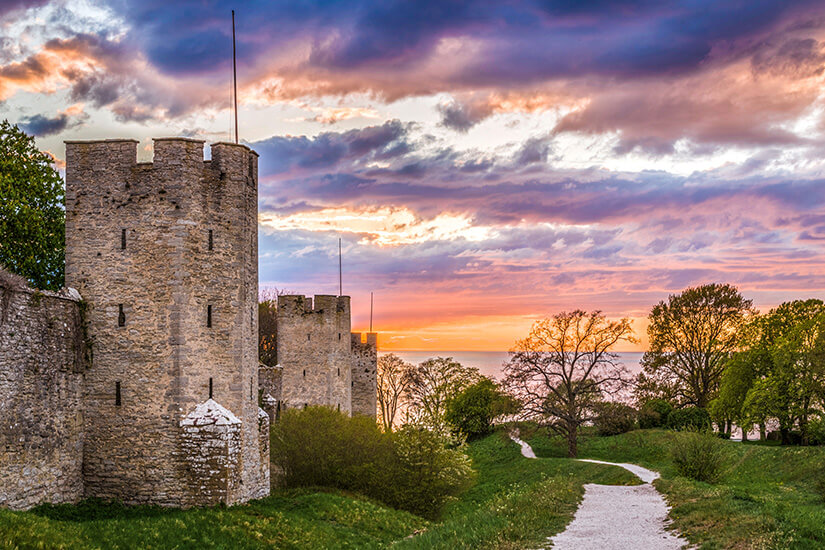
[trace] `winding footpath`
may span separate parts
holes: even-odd
[[[548,539],[554,549],[571,550],[595,549],[602,550],[660,550],[681,549],[687,545],[686,541],[665,530],[665,523],[668,513],[667,503],[650,483],[659,477],[658,473],[633,464],[607,462],[595,460],[581,459],[583,461],[622,467],[637,475],[645,484],[634,486],[618,486],[591,484],[584,484],[585,494],[573,520],[564,532]],[[525,442],[512,435],[513,440],[521,446],[522,455],[528,458],[536,458],[535,451]]]

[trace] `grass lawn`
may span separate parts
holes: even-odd
[[[665,496],[672,507],[671,516],[675,527],[693,543],[708,549],[718,548],[815,549],[825,548],[825,502],[815,489],[815,480],[825,467],[825,447],[781,447],[735,442],[725,442],[730,455],[727,472],[720,482],[714,485],[692,481],[677,475],[669,458],[669,445],[674,433],[660,430],[637,430],[620,436],[608,437],[584,436],[579,444],[580,457],[639,464],[661,472],[662,478],[654,483]],[[539,457],[562,457],[566,452],[563,441],[546,437],[542,432],[530,437],[529,441]]]
[[[153,507],[127,507],[91,502],[78,505],[45,506],[28,512],[0,511],[0,549],[26,548],[71,549],[124,549],[128,548],[169,549],[221,548],[232,549],[282,548],[286,549],[363,548],[425,549],[486,548],[502,549],[532,547],[563,529],[570,520],[582,496],[584,483],[635,484],[639,480],[623,469],[566,460],[528,460],[521,456],[517,446],[499,433],[470,444],[469,450],[478,476],[476,484],[459,499],[449,504],[441,522],[432,523],[411,514],[391,509],[359,497],[340,493],[308,490],[284,491],[247,505],[213,509],[172,510]]]

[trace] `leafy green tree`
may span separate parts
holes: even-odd
[[[0,123],[0,262],[5,268],[26,278],[36,288],[54,290],[60,289],[64,283],[65,253],[65,218],[63,181],[53,165],[53,160],[49,155],[38,150],[33,137],[27,135],[16,126],[5,120]]]
[[[649,348],[642,361],[645,374],[658,375],[676,385],[678,396],[683,403],[704,408],[714,398],[726,363],[739,344],[739,332],[752,312],[752,301],[744,299],[734,286],[726,284],[709,284],[687,289],[657,304],[650,313],[648,330]]]
[[[446,422],[457,430],[471,439],[480,437],[491,432],[495,418],[501,415],[515,410],[513,400],[500,389],[495,382],[486,377],[482,377],[478,382],[469,386],[448,402],[445,417]]]
[[[639,425],[640,429],[659,428],[666,426],[668,417],[671,412],[674,408],[671,402],[664,399],[658,399],[654,398],[643,402],[639,410],[638,417]]]
[[[517,342],[504,369],[505,377],[503,385],[520,403],[522,419],[537,421],[567,438],[569,457],[577,456],[578,431],[582,424],[595,418],[594,405],[603,399],[604,395],[618,390],[628,385],[628,372],[612,351],[621,341],[636,342],[629,320],[610,321],[599,311],[588,313],[577,309],[537,321],[526,338]]]
[[[451,358],[437,357],[426,360],[408,371],[409,382],[406,391],[407,407],[406,411],[408,423],[419,424],[439,431],[448,429],[445,417],[447,403],[465,388],[478,381],[481,376],[476,368],[465,366]]]

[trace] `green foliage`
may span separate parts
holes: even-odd
[[[821,300],[798,300],[785,303],[749,323],[745,349],[735,357],[724,380],[734,388],[729,392],[723,391],[720,398],[729,393],[735,396],[730,405],[744,423],[762,422],[773,417],[778,421],[783,445],[793,443],[790,433],[798,429],[801,433],[801,442],[810,441],[809,422],[822,412],[825,393],[825,306]]]
[[[639,426],[641,429],[658,428],[666,426],[669,414],[673,411],[673,406],[669,401],[662,399],[649,399],[643,403],[639,410],[638,417]]]
[[[447,502],[463,492],[472,484],[474,474],[470,460],[464,453],[462,448],[449,448],[444,438],[436,431],[424,427],[407,424],[390,435],[393,445],[395,462],[386,465],[391,475],[386,484],[376,488],[376,494],[370,495],[395,507],[406,510],[428,518],[438,517],[443,507]]]
[[[636,425],[637,411],[632,407],[623,403],[613,402],[601,402],[595,408],[596,416],[594,420],[594,425],[596,430],[599,435],[604,436],[616,435],[628,432],[634,429]]]
[[[697,481],[709,483],[715,483],[721,477],[727,461],[725,442],[707,431],[682,431],[675,437],[671,449],[671,456],[677,472],[681,475]]]
[[[643,357],[643,367],[646,374],[675,385],[681,402],[705,408],[716,393],[728,356],[737,349],[741,330],[752,310],[752,301],[744,299],[734,286],[725,284],[709,284],[686,289],[682,293],[669,296],[667,302],[662,301],[653,308],[649,316],[648,335],[650,349]]]
[[[349,417],[327,407],[309,407],[305,409],[291,409],[284,412],[279,423],[272,427],[272,460],[283,472],[283,482],[288,487],[325,486],[361,493],[391,506],[427,517],[436,517],[445,503],[467,488],[472,479],[472,469],[469,461],[461,448],[447,448],[448,442],[435,431],[408,425],[396,433],[381,432],[374,420],[364,416]]]
[[[406,371],[406,385],[405,392],[407,421],[427,426],[443,432],[446,428],[445,414],[448,402],[456,396],[465,388],[480,380],[481,376],[475,367],[466,367],[450,358],[438,357],[429,359]]]
[[[501,391],[495,383],[484,376],[481,380],[463,390],[453,399],[448,402],[445,417],[446,422],[459,432],[471,439],[477,438],[491,433],[493,426],[493,421],[496,417],[514,410],[514,405],[509,397]]]
[[[669,413],[667,420],[667,427],[676,430],[700,430],[705,431],[711,429],[711,417],[705,409],[697,407],[686,407],[681,409],[675,409]]]
[[[28,279],[33,286],[40,289],[59,290],[64,284],[65,222],[63,181],[53,166],[53,158],[38,150],[33,137],[27,135],[16,126],[5,120],[0,123],[0,265]]]

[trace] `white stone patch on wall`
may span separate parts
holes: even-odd
[[[182,429],[181,442],[181,449],[188,466],[188,474],[186,482],[189,486],[189,494],[195,496],[190,504],[203,505],[232,504],[244,499],[240,488],[241,426],[241,421],[230,411],[211,398],[199,405],[179,423]]]

